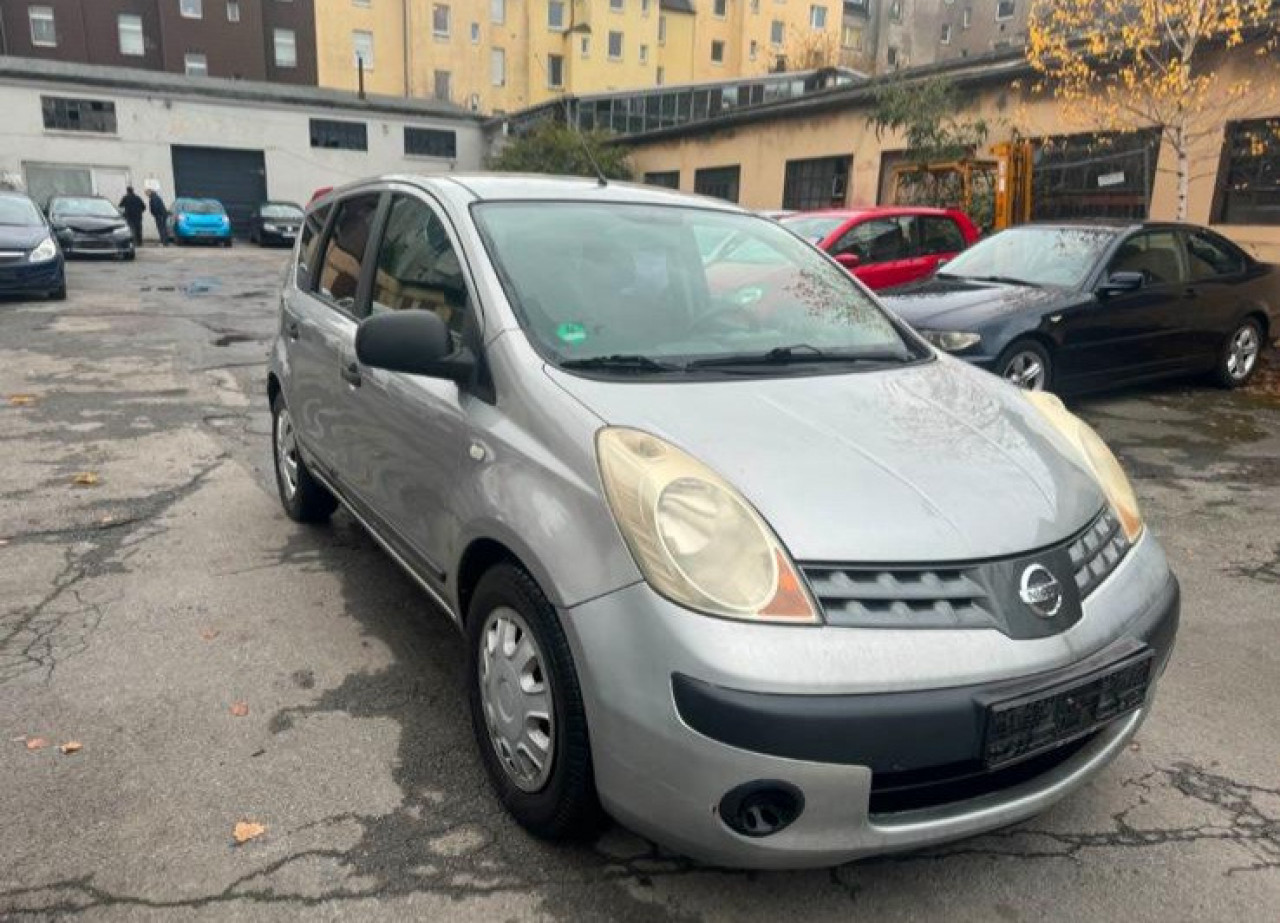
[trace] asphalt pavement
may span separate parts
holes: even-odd
[[[0,304],[0,919],[175,920],[680,920],[818,921],[1275,920],[1280,918],[1280,397],[1259,389],[1231,394],[1186,382],[1075,402],[1119,451],[1184,586],[1182,632],[1154,712],[1129,750],[1082,792],[1022,826],[936,850],[805,873],[749,873],[703,868],[614,826],[592,845],[558,846],[530,840],[492,800],[472,743],[462,689],[462,644],[448,621],[345,514],[319,529],[286,520],[273,493],[263,371],[286,254],[240,246],[232,250],[144,250],[136,263],[72,263],[69,301]]]

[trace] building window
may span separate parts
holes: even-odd
[[[899,24],[902,20],[902,4],[901,0],[894,0],[890,3],[889,12],[890,20]]]
[[[497,24],[502,24],[505,22],[506,0],[490,0],[490,18],[492,23]]]
[[[31,37],[31,41],[34,46],[45,47],[56,47],[58,43],[54,11],[52,7],[44,6],[30,6],[28,10]]]
[[[648,172],[644,174],[644,184],[670,189],[678,190],[679,186],[679,170],[671,171]]]
[[[44,129],[50,130],[77,131],[111,134],[117,133],[116,111],[114,102],[73,98],[41,96]]]
[[[972,7],[966,7],[962,12],[962,29],[969,30],[972,20]]]
[[[843,6],[845,11],[858,13],[864,16],[868,14],[869,8],[869,0],[844,0]]]
[[[480,42],[481,36],[480,24],[477,22],[472,22],[470,26],[470,36],[472,44],[477,44]]]
[[[740,167],[735,165],[727,167],[707,168],[696,170],[694,189],[695,193],[719,198],[732,202],[737,202],[739,197],[740,175]]]
[[[366,8],[366,9],[371,7],[371,0],[353,0],[353,5],[360,8]]]
[[[564,0],[549,0],[548,7],[548,18],[547,20],[549,29],[559,31],[565,29],[565,4]]]
[[[358,151],[368,151],[366,123],[321,119],[310,119],[310,147],[315,148]]]
[[[644,44],[639,45],[639,62],[644,65],[648,60],[648,46]]]
[[[950,44],[951,40],[952,28],[950,23],[944,23],[941,28],[941,33],[940,40],[941,44]]]
[[[856,51],[861,49],[861,31],[858,27],[846,24],[842,26],[841,39],[841,47],[846,50]]]
[[[754,62],[757,58],[758,48],[758,42],[754,39],[749,42],[749,60]]]
[[[297,47],[296,36],[293,30],[276,28],[273,33],[275,61],[276,66],[282,68],[293,68],[297,66]]]
[[[456,133],[450,130],[430,129],[405,127],[404,146],[406,155],[434,157],[452,159],[456,159]]]
[[[184,71],[187,76],[208,76],[208,67],[206,54],[202,53],[189,52],[184,55]]]
[[[996,7],[996,20],[1007,20],[1013,18],[1015,14],[1015,4],[1014,0],[998,0]]]
[[[710,55],[712,63],[722,64],[724,60],[725,44],[723,40],[713,40],[711,43]]]
[[[660,65],[656,67],[655,82],[658,85],[663,85],[665,82],[665,68]]]
[[[125,56],[143,56],[145,52],[145,45],[142,16],[135,14],[118,14],[118,36],[120,53]]]
[[[490,57],[491,65],[491,85],[498,87],[505,86],[505,49],[496,47],[491,49]]]
[[[827,9],[823,6],[811,5],[809,19],[811,28],[815,30],[822,30],[826,28],[827,16]]]
[[[227,0],[226,13],[228,22],[237,23],[241,21],[241,13],[239,0]]]
[[[660,46],[665,45],[667,26],[667,20],[666,16],[660,14],[658,24],[658,30],[657,39]]]
[[[714,0],[713,11],[715,16],[722,19],[726,17],[727,13],[727,0]]]
[[[625,0],[610,0],[610,10],[616,12],[623,12],[625,7]]]
[[[436,100],[447,102],[451,100],[451,72],[444,70],[435,70],[433,74],[433,95]]]
[[[363,62],[363,69],[367,71],[374,68],[374,37],[372,32],[365,30],[354,30],[352,34],[353,50],[353,60],[358,69]]]
[[[890,68],[897,68],[899,65],[899,53],[897,48],[893,46],[888,46],[886,54],[886,59],[887,63]]]
[[[1280,117],[1227,123],[1223,159],[1219,177],[1214,220],[1224,224],[1280,225]]]
[[[608,55],[611,60],[621,60],[623,53],[623,43],[624,37],[622,32],[618,31],[610,31],[608,34]]]
[[[786,165],[782,208],[790,210],[807,210],[843,206],[846,200],[851,161],[849,156],[830,157],[787,161]]]
[[[590,45],[590,35],[582,35],[580,38],[580,51],[581,57],[585,58],[589,57]]]
[[[549,54],[547,57],[548,68],[547,69],[548,87],[552,89],[558,89],[563,87],[563,56],[556,54]]]
[[[760,10],[760,0],[751,0],[750,9],[752,14],[759,14]]]
[[[651,3],[651,0],[641,0],[641,10],[642,16],[646,17],[649,15]]]
[[[770,28],[770,43],[775,48],[781,48],[783,44],[785,35],[785,25],[783,21],[777,20],[772,20]]]
[[[433,8],[433,14],[432,23],[433,35],[437,37],[448,38],[451,32],[451,9],[449,5],[445,4],[435,4]]]
[[[180,15],[185,18],[201,19],[203,16],[203,4],[202,0],[179,0]]]

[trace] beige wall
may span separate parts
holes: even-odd
[[[787,160],[852,154],[853,166],[847,202],[850,206],[876,204],[881,152],[903,149],[903,140],[890,132],[879,139],[868,126],[866,105],[832,113],[754,123],[735,128],[633,146],[632,161],[638,173],[680,170],[680,189],[693,192],[695,169],[739,164],[741,168],[740,204],[754,209],[780,208]],[[1225,83],[1251,77],[1255,88],[1240,103],[1225,105],[1204,120],[1192,157],[1188,221],[1209,223],[1226,121],[1248,118],[1280,117],[1280,81],[1274,61],[1265,64],[1248,49],[1241,49],[1221,64],[1220,77]],[[984,118],[993,126],[991,142],[1008,138],[1015,129],[1024,137],[1040,137],[1111,128],[1066,117],[1059,104],[1007,86],[965,93],[969,112]],[[1166,143],[1161,149],[1150,209],[1151,219],[1170,220],[1176,216],[1176,157]],[[1222,232],[1263,259],[1280,262],[1280,226],[1233,226],[1219,227]]]

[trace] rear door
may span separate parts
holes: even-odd
[[[852,255],[858,260],[851,268],[852,273],[874,291],[905,283],[911,279],[913,254],[909,234],[909,219],[896,217],[891,218],[871,218],[855,224],[842,235],[831,248],[830,253],[837,258]]]
[[[1204,229],[1188,229],[1182,233],[1186,251],[1193,313],[1189,316],[1183,347],[1187,366],[1191,368],[1211,368],[1216,361],[1224,340],[1244,312],[1251,280],[1249,262],[1244,253],[1220,235]]]

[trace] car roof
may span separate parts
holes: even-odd
[[[793,219],[815,217],[826,217],[844,219],[850,219],[868,217],[888,217],[917,215],[936,216],[948,216],[958,210],[924,206],[868,206],[863,207],[832,209],[822,209],[798,212],[787,217]]]

